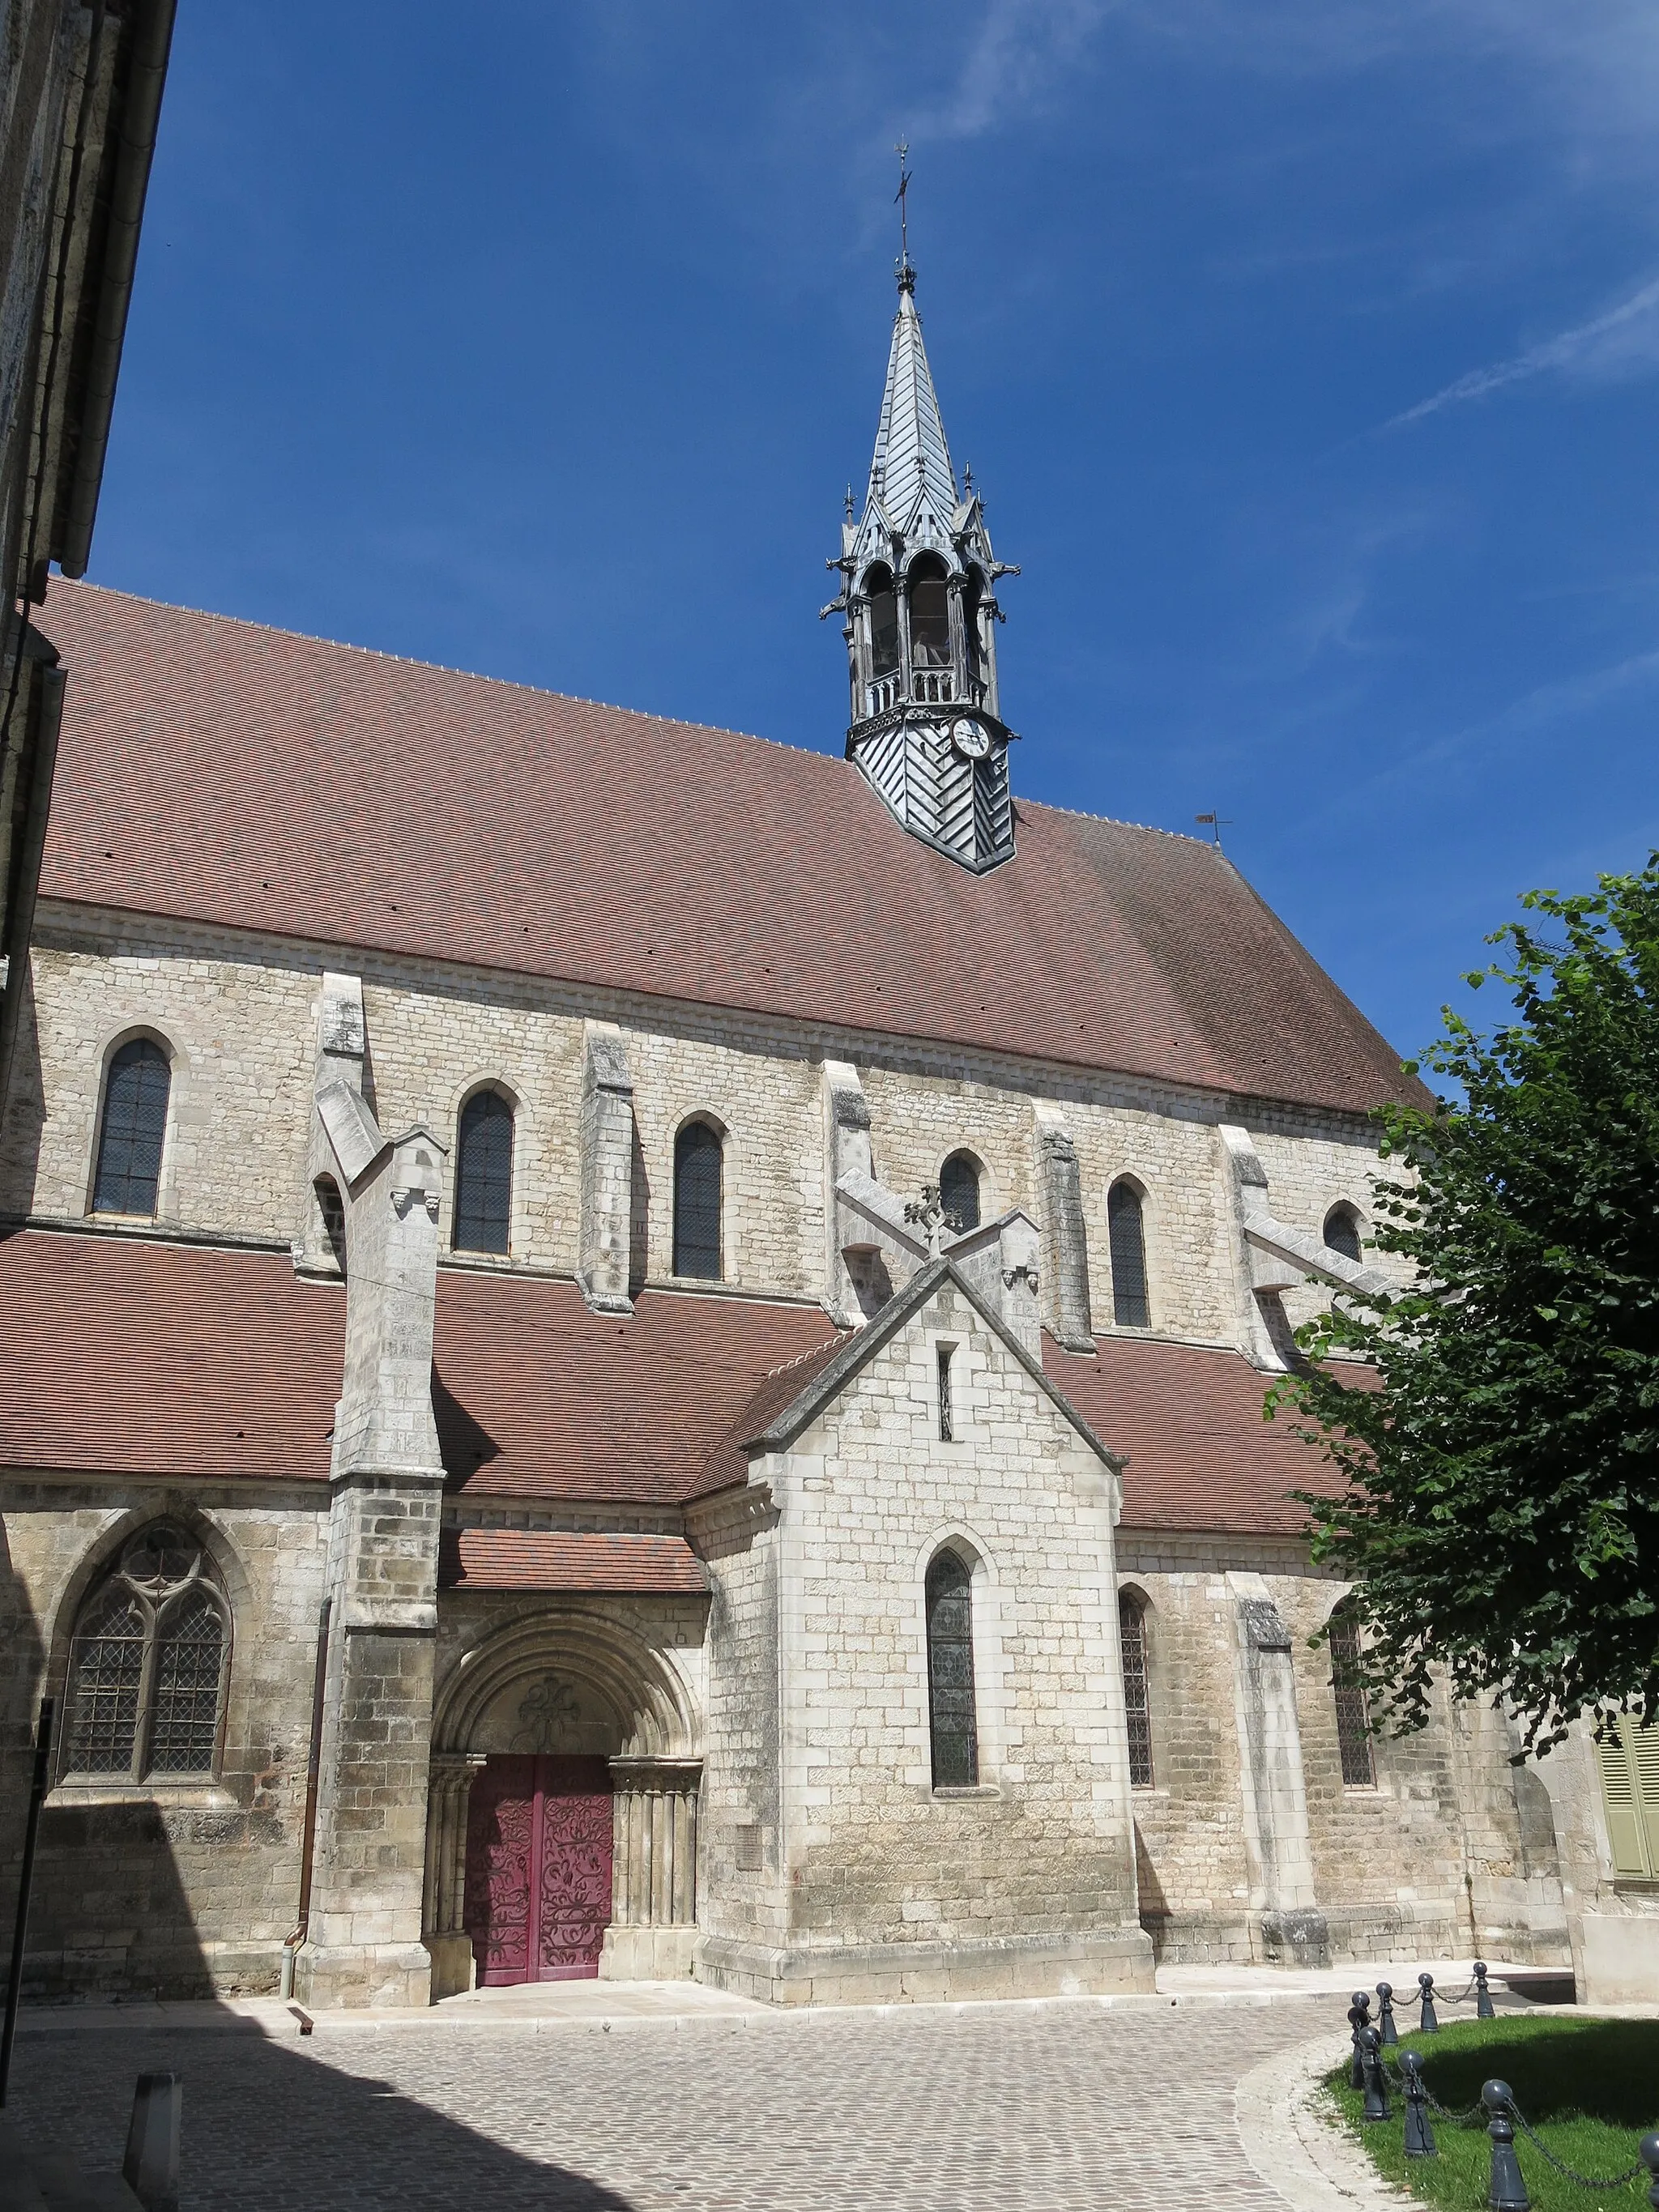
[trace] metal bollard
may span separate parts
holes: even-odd
[[[1391,2117],[1387,2094],[1386,2081],[1381,2053],[1380,2034],[1376,2026],[1368,2026],[1362,2030],[1361,2042],[1364,2069],[1364,2100],[1362,2118],[1366,2122],[1386,2121]]]
[[[137,2082],[121,2174],[147,2212],[179,2212],[181,2083],[179,2075],[169,2072],[140,2075]]]
[[[1352,2033],[1351,2087],[1358,2092],[1366,2086],[1361,2036],[1369,2023],[1369,1992],[1354,1991],[1347,2015]]]
[[[1650,2182],[1648,2201],[1654,2212],[1659,2212],[1659,2134],[1650,2134],[1643,2138],[1638,2145],[1638,2154],[1649,2170]]]
[[[1401,2058],[1407,2105],[1404,2126],[1404,2154],[1409,2158],[1435,2157],[1438,2154],[1429,2118],[1426,2091],[1421,2077],[1422,2059],[1414,2051],[1406,2050]]]
[[[1484,1961],[1477,1960],[1474,1964],[1473,1971],[1476,1986],[1476,2018],[1484,2020],[1495,2018],[1495,2010],[1488,1983],[1488,1968]]]
[[[1530,2212],[1530,2201],[1514,2147],[1514,2128],[1508,2112],[1513,2098],[1508,2084],[1496,2080],[1484,2083],[1480,2095],[1488,2114],[1487,2130],[1491,2142],[1491,2166],[1487,2203],[1491,2212]]]
[[[1397,2045],[1399,2039],[1395,2018],[1392,2005],[1392,1985],[1386,1981],[1376,1985],[1376,1993],[1379,2002],[1378,2026],[1382,2045],[1387,2047]]]
[[[1419,2031],[1423,2033],[1438,2033],[1439,2027],[1434,2002],[1434,1984],[1431,1973],[1424,1971],[1418,1978],[1421,2005]]]

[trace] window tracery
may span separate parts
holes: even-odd
[[[71,1640],[64,1771],[68,1775],[116,1777],[136,1783],[155,1777],[211,1773],[216,1762],[229,1650],[229,1618],[200,1543],[177,1525],[163,1522],[135,1534],[82,1610]]]

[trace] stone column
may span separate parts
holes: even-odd
[[[1074,1142],[1060,1118],[1050,1109],[1038,1107],[1036,1115],[1038,1186],[1045,1235],[1043,1267],[1045,1316],[1058,1341],[1070,1351],[1094,1352],[1090,1275],[1079,1167]]]
[[[1237,1659],[1237,1707],[1246,1849],[1250,1881],[1250,1904],[1264,1956],[1272,1962],[1318,1966],[1329,1964],[1328,1925],[1316,1902],[1295,1691],[1291,1636],[1261,1576],[1230,1571],[1226,1582],[1234,1598]]]
[[[698,1814],[702,1761],[695,1759],[622,1757],[610,1760],[615,1791],[612,1923],[605,1936],[601,1976],[622,1979],[662,1979],[690,1975],[696,1930]]]
[[[298,1995],[311,2006],[428,2002],[432,1964],[422,1941],[440,1513],[444,1478],[430,1397],[439,1206],[445,1146],[423,1126],[389,1142],[361,1097],[341,1082],[321,1092],[317,1103],[347,1197],[347,1328],[343,1390],[336,1413],[329,1567],[333,1623],[327,1672],[308,1941],[295,1962]]]
[[[428,1802],[422,1941],[432,1961],[431,2001],[469,1990],[474,1985],[474,1960],[471,1941],[464,1928],[466,1848],[471,1787],[487,1759],[483,1753],[434,1753],[430,1766]]]

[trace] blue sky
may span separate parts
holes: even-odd
[[[845,483],[866,473],[893,306],[895,139],[908,136],[918,299],[955,461],[972,463],[1009,580],[1000,653],[1021,794],[1176,830],[1217,807],[1244,872],[1402,1051],[1418,1048],[1520,890],[1639,865],[1659,836],[1650,733],[1659,696],[1659,11],[1644,0],[844,0],[836,9],[660,0],[386,6],[182,0],[91,575],[123,589],[836,751],[846,704],[836,626],[818,622]]]

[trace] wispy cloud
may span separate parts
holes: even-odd
[[[1600,378],[1659,366],[1659,280],[1655,278],[1600,316],[1538,343],[1515,356],[1468,373],[1387,422],[1384,428],[1399,428],[1463,402],[1478,399],[1510,386],[1554,372]]]
[[[1044,103],[1063,86],[1067,70],[1115,8],[1114,0],[990,0],[976,31],[973,33],[949,91],[940,104],[918,120],[916,137],[974,138]]]

